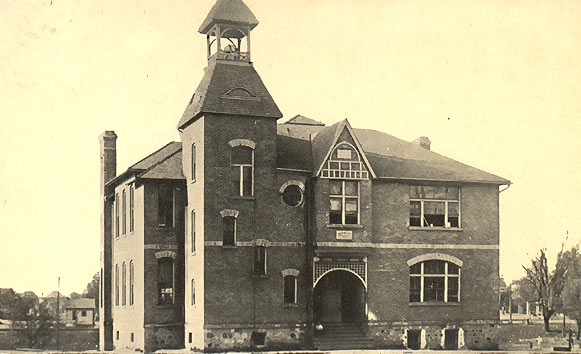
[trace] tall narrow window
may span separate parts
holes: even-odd
[[[226,246],[234,246],[236,243],[236,218],[233,216],[224,216],[223,219],[223,245]]]
[[[122,193],[122,232],[124,236],[126,233],[127,228],[126,227],[126,220],[127,220],[126,216],[127,212],[126,195],[126,190],[124,189]]]
[[[118,306],[119,304],[119,266],[117,263],[115,266],[115,305]]]
[[[410,214],[409,225],[412,227],[429,227],[460,228],[460,187],[430,186],[410,186]]]
[[[293,275],[288,275],[284,276],[284,303],[287,304],[296,304],[297,292],[297,277]]]
[[[131,259],[129,269],[129,305],[133,305],[134,303],[134,282],[135,278],[134,269],[134,263]]]
[[[167,183],[160,183],[158,186],[158,225],[165,227],[174,227],[174,196],[173,189],[171,185]]]
[[[359,181],[352,181],[330,180],[330,203],[329,224],[359,224]]]
[[[191,213],[191,228],[190,232],[191,240],[191,251],[193,254],[196,250],[195,246],[196,238],[196,224],[195,226],[196,215],[194,210],[192,210]]]
[[[258,246],[254,247],[254,275],[261,276],[266,275],[266,265],[267,267],[266,258],[266,247],[262,246]]]
[[[193,278],[191,281],[191,305],[194,306],[195,304],[195,281]]]
[[[119,194],[117,193],[115,197],[115,236],[118,237],[119,237],[119,212],[120,204]]]
[[[134,189],[134,185],[132,184],[130,188],[130,198],[129,196],[130,212],[129,223],[130,227],[129,231],[132,232],[134,231],[134,207],[135,209],[134,202],[134,193],[135,195]]]
[[[174,300],[174,263],[172,258],[159,258],[158,261],[158,304],[173,304]]]
[[[253,181],[254,169],[254,151],[252,148],[245,146],[236,146],[232,148],[231,155],[231,175],[232,189],[234,194],[240,196],[253,196],[254,192],[254,185]]]
[[[195,181],[196,179],[196,148],[195,144],[192,144],[191,149],[191,175],[192,181]]]
[[[126,283],[126,264],[124,261],[122,264],[122,305],[125,306],[126,304],[126,288],[127,290]]]
[[[101,268],[100,275],[100,284],[99,282],[100,290],[100,294],[99,299],[101,309],[103,307],[104,297],[104,292],[103,273],[103,268]]]

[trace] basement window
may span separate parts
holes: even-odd
[[[410,207],[409,226],[427,228],[433,227],[444,228],[460,228],[460,187],[430,186],[410,186]]]

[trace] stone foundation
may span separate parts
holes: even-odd
[[[275,349],[279,348],[290,349],[303,347],[306,328],[304,324],[288,325],[263,325],[258,326],[242,325],[226,325],[206,326],[205,331],[205,349],[209,351],[229,349],[258,348]]]
[[[159,326],[145,326],[145,351],[148,352],[160,349],[176,349],[183,348],[184,341],[183,336],[183,325]]]
[[[389,348],[396,349],[409,348],[408,343],[408,330],[420,330],[420,349],[429,349],[436,350],[445,348],[445,329],[458,329],[458,349],[493,350],[498,349],[499,338],[498,337],[498,324],[493,322],[487,323],[483,322],[481,323],[445,324],[431,324],[397,323],[390,324],[382,323],[370,323],[368,330],[369,337],[374,339],[376,348]]]

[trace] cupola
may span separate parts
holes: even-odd
[[[250,36],[251,30],[258,25],[258,21],[252,12],[242,0],[218,0],[212,8],[208,15],[200,27],[199,32],[206,35],[207,39],[207,56],[209,61],[213,60],[251,63]]]

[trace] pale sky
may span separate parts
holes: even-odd
[[[410,141],[422,135],[430,137],[433,151],[508,179],[515,183],[500,197],[501,273],[509,281],[523,276],[521,266],[543,246],[556,253],[565,232],[581,235],[581,190],[578,186],[581,156],[581,0],[442,1],[326,0],[245,0],[261,23],[252,33],[252,57],[256,68],[284,115],[283,122],[298,113],[331,124],[347,117],[355,128],[373,128]],[[206,67],[205,37],[196,32],[215,0],[131,1],[105,0],[0,0],[0,223],[0,286],[46,294],[55,289],[60,275],[62,293],[81,292],[99,268],[99,133],[114,129],[118,135],[118,172],[179,136],[175,128]]]

